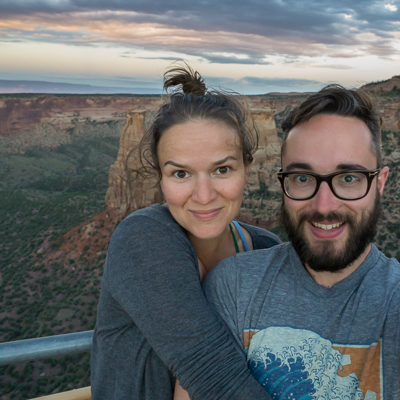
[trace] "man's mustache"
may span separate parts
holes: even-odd
[[[347,213],[342,213],[334,211],[330,212],[326,214],[323,214],[317,211],[312,211],[314,212],[310,212],[302,213],[299,217],[299,226],[307,221],[318,223],[322,222],[343,223],[347,222],[354,226],[356,220],[354,216]]]

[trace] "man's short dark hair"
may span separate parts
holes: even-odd
[[[370,130],[372,139],[372,153],[377,157],[377,167],[381,166],[382,159],[381,140],[381,127],[382,121],[378,113],[372,98],[366,93],[360,90],[355,90],[347,89],[337,84],[333,84],[325,87],[318,92],[310,96],[301,104],[291,111],[288,117],[282,122],[283,138],[281,154],[284,154],[286,141],[289,133],[295,126],[307,121],[318,114],[336,115],[344,117],[351,117],[356,118],[364,122]]]

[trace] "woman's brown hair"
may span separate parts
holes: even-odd
[[[256,150],[258,145],[258,134],[249,112],[236,93],[213,90],[208,90],[201,75],[185,63],[175,63],[164,75],[164,89],[169,95],[167,100],[159,109],[152,124],[139,143],[139,157],[141,166],[137,170],[133,171],[136,176],[149,177],[158,177],[158,183],[161,179],[161,171],[157,154],[159,141],[164,133],[173,126],[195,120],[203,120],[221,122],[234,129],[237,134],[238,146],[242,151],[244,164],[249,165],[253,159],[253,154]]]

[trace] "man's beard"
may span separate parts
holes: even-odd
[[[372,241],[377,232],[377,224],[382,213],[382,209],[379,192],[377,193],[374,203],[374,207],[370,212],[364,211],[359,222],[354,215],[336,212],[332,212],[325,215],[318,212],[313,212],[302,214],[298,222],[294,221],[284,205],[284,199],[282,202],[280,220],[286,231],[302,263],[317,272],[323,271],[336,272],[343,270],[355,261],[364,251]],[[329,239],[318,243],[310,244],[305,234],[305,225],[308,221],[317,222],[327,221],[338,222],[345,222],[348,226],[348,238],[342,249],[335,249],[335,244]]]

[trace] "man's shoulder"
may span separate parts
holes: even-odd
[[[390,258],[388,257],[373,245],[373,251],[376,256],[375,263],[375,267],[378,274],[384,278],[384,282],[388,281],[394,283],[400,283],[400,265],[399,261],[395,258]]]
[[[264,269],[271,264],[277,263],[278,260],[284,261],[294,249],[290,241],[285,243],[279,243],[278,245],[268,248],[259,249],[248,252],[240,253],[235,256],[235,262],[239,268],[246,268],[250,266],[259,267]]]
[[[245,224],[247,223],[240,222],[240,226],[241,225],[248,231],[252,238],[254,247],[256,249],[262,249],[271,247],[282,243],[278,236],[270,231],[253,225]]]
[[[265,273],[268,269],[279,268],[283,263],[287,262],[289,256],[294,250],[290,242],[286,242],[269,248],[260,249],[247,252],[239,253],[232,257],[226,259],[217,264],[210,272],[209,275],[218,275],[220,276],[228,274],[243,274],[245,275],[250,274]]]
[[[398,260],[394,258],[390,258],[385,255],[380,251],[374,247],[374,251],[376,251],[377,257],[377,261],[374,269],[372,270],[373,274],[371,279],[374,280],[374,277],[379,278],[378,282],[383,288],[381,289],[388,293],[397,293],[400,297],[400,264]],[[375,281],[374,285],[378,284]]]

